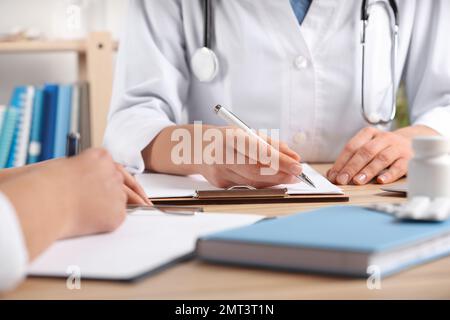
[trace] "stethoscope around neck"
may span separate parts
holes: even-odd
[[[200,82],[210,82],[214,80],[217,75],[219,71],[219,61],[217,56],[212,48],[212,5],[211,0],[203,0],[203,20],[204,24],[203,47],[196,50],[191,59],[191,65],[192,71],[196,77]]]
[[[386,125],[390,123],[394,120],[396,113],[396,98],[397,94],[396,83],[396,65],[398,46],[398,33],[399,29],[398,8],[397,4],[395,0],[362,0],[361,13],[361,38],[360,42],[362,54],[361,91],[361,110],[364,120],[371,125]],[[365,77],[367,29],[369,23],[370,13],[370,8],[375,5],[384,5],[389,13],[391,24],[391,35],[392,39],[391,54],[391,65],[392,93],[391,110],[388,117],[383,119],[380,113],[374,112],[368,113],[366,109],[365,92]],[[212,26],[213,10],[211,0],[202,0],[203,4],[203,24],[204,22],[203,46],[195,51],[191,58],[191,69],[196,78],[201,82],[210,82],[214,80],[218,74],[220,69],[218,57],[212,48],[212,43],[213,37]]]
[[[398,15],[398,7],[395,0],[363,0],[361,10],[361,41],[360,41],[362,53],[361,91],[361,110],[364,120],[371,125],[385,125],[389,124],[394,120],[396,113],[396,100],[397,96],[396,79],[396,66],[398,47],[399,20]],[[367,31],[370,15],[370,7],[375,5],[380,5],[384,6],[389,14],[391,30],[391,37],[392,41],[391,48],[391,70],[392,100],[390,101],[391,109],[388,117],[383,119],[380,113],[374,112],[368,113],[366,109],[365,88],[365,81],[366,71],[365,73],[366,59]]]

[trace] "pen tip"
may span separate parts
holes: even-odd
[[[311,187],[312,186],[314,188],[316,188],[315,184],[308,178],[307,180]]]
[[[315,184],[311,181],[311,179],[304,174],[302,174],[299,176],[300,180],[301,180],[308,185],[314,188],[316,188]]]

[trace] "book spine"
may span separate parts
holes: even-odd
[[[22,121],[24,113],[24,104],[26,99],[27,89],[26,87],[21,86],[14,89],[13,95],[10,104],[10,108],[15,109],[18,111],[16,122],[14,125],[14,129],[8,157],[5,168],[10,168],[14,167],[16,156],[18,152],[19,140],[20,131],[22,127]]]
[[[15,108],[8,108],[5,114],[4,122],[2,128],[0,143],[0,168],[5,168],[7,164],[8,157],[10,152],[14,133],[15,131],[16,123],[19,117],[19,110]]]
[[[54,154],[54,137],[55,133],[56,117],[58,93],[58,86],[54,85],[47,85],[44,89],[44,107],[43,120],[42,149],[40,160],[41,161],[47,160],[52,158]]]
[[[28,158],[27,163],[32,164],[38,162],[41,154],[42,148],[41,141],[42,143],[42,130],[43,122],[42,124],[43,102],[43,90],[36,88],[35,91],[35,96],[33,105],[32,122],[30,136],[30,143],[28,149]]]
[[[4,119],[4,118],[6,111],[6,106],[0,105],[0,135],[1,135]],[[1,136],[0,138],[1,140]]]
[[[69,134],[70,126],[72,91],[72,87],[69,85],[64,85],[59,87],[58,103],[57,118],[56,122],[55,139],[55,144],[54,158],[64,157],[66,153],[67,135]]]
[[[89,95],[90,95],[89,91],[89,87],[88,83],[81,83],[80,86],[80,107],[79,105],[80,111],[80,134],[81,138],[80,143],[81,150],[85,150],[91,147],[91,128],[90,112]]]
[[[26,88],[26,92],[24,96],[24,100],[22,110],[23,110],[21,119],[19,125],[17,140],[16,154],[14,156],[14,160],[13,167],[19,167],[24,166],[26,163],[30,134],[32,115],[33,104],[35,91],[34,87],[31,86]]]
[[[72,95],[71,108],[72,106],[71,115],[71,121],[70,132],[73,133],[80,133],[80,88],[78,84],[74,84],[72,88]]]

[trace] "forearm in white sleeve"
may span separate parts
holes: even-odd
[[[25,276],[28,260],[28,255],[20,223],[16,215],[15,210],[8,199],[0,192],[0,292],[11,290],[21,282]]]
[[[424,125],[429,127],[433,129],[441,135],[450,138],[450,102],[449,105],[442,107],[434,107],[433,109],[422,115],[413,122],[414,125]]]
[[[126,29],[121,38],[115,74],[115,78],[109,119],[104,140],[104,145],[111,153],[115,161],[121,163],[134,173],[144,171],[144,164],[141,152],[156,136],[164,128],[173,125],[183,123],[183,106],[188,93],[189,81],[189,70],[185,57],[185,42],[183,30],[180,0],[130,0],[129,5]]]
[[[443,136],[450,137],[450,43],[448,39],[448,30],[450,30],[450,21],[449,17],[450,7],[450,1],[444,0],[436,0],[434,1],[416,1],[417,5],[406,71],[406,87],[409,101],[411,124],[416,125],[425,125],[435,130]]]

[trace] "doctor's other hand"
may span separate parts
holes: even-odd
[[[428,127],[419,125],[407,127],[391,132],[382,131],[373,127],[367,127],[358,132],[346,145],[333,166],[327,173],[328,179],[332,182],[341,185],[346,185],[352,183],[359,185],[367,184],[376,178],[377,183],[384,184],[391,183],[401,178],[407,174],[408,163],[413,154],[412,147],[412,140],[415,136],[434,135],[438,134],[436,131]]]
[[[124,181],[123,187],[125,192],[127,196],[127,203],[130,204],[149,206],[153,204],[148,198],[145,192],[141,186],[137,181],[134,176],[133,176],[120,164],[116,163],[116,167],[118,171],[122,174]]]

